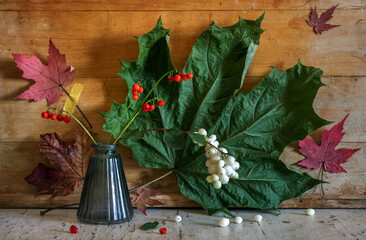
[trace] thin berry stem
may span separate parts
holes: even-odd
[[[107,144],[108,145],[110,141],[113,134],[113,133],[122,119],[123,117],[129,109],[131,106],[133,102],[132,100],[124,112],[121,116],[118,121],[115,125],[111,133],[110,134]]]
[[[93,128],[91,124],[83,112],[79,106],[70,95],[68,91],[61,85],[60,84],[61,89],[66,93],[71,100],[72,101],[74,102],[77,108],[87,122],[91,129],[92,128]]]
[[[135,187],[131,189],[129,189],[129,192],[132,192],[136,190],[147,186],[162,179],[163,178],[164,178],[174,172],[174,170],[172,170],[163,175],[147,183],[137,187]]]
[[[86,128],[74,115],[69,112],[62,109],[54,108],[55,107],[49,109],[53,109],[61,111],[66,113],[72,117],[85,131],[89,136],[93,142],[97,145],[98,144],[87,129]]]
[[[126,126],[124,128],[116,139],[113,143],[113,145],[117,143],[118,140],[126,130],[133,121],[141,111],[141,109],[139,109],[139,111],[131,118],[130,119]]]

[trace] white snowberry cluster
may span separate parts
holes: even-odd
[[[213,184],[216,189],[220,189],[223,184],[227,184],[230,178],[235,179],[239,177],[238,173],[235,171],[239,169],[240,165],[232,155],[228,155],[228,151],[224,148],[218,148],[219,142],[215,139],[217,139],[216,135],[212,135],[207,138],[207,131],[201,127],[196,133],[203,135],[208,143],[205,148],[206,152],[206,156],[208,159],[206,162],[206,166],[208,169],[208,171],[211,175],[206,178],[206,181]],[[195,141],[193,142],[196,143],[201,147],[204,145]]]

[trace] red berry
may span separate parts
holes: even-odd
[[[175,81],[174,80],[173,77],[168,77],[168,81],[171,82]]]
[[[65,123],[68,123],[66,124],[70,123],[71,119],[70,116],[65,116],[63,119]]]
[[[159,228],[159,232],[162,234],[166,234],[167,233],[167,229],[165,228],[161,228],[160,230]]]
[[[42,118],[46,118],[45,119],[49,117],[48,112],[42,112],[42,115],[41,113]]]
[[[151,105],[150,108],[149,112],[150,111],[153,111],[155,109],[155,105]]]
[[[164,106],[164,104],[165,104],[163,100],[161,100],[158,102],[158,106]]]
[[[181,76],[177,74],[174,76],[174,79],[176,82],[180,82],[181,80]]]
[[[59,121],[63,121],[63,117],[60,113],[57,117],[58,122]]]
[[[48,111],[47,110],[48,115],[48,119],[50,119],[52,115],[52,112]]]
[[[139,85],[135,83],[134,85],[133,83],[133,90],[139,91],[140,87]]]
[[[180,74],[181,77],[186,76],[182,71]]]
[[[139,93],[140,92],[136,90],[132,90],[132,94],[134,95],[138,95]]]
[[[193,74],[192,73],[188,73],[187,76],[190,80],[191,79],[193,78]]]
[[[70,233],[77,233],[78,232],[78,228],[74,225],[71,225],[70,228]]]
[[[57,119],[57,115],[56,114],[52,114],[51,116],[51,120],[56,120]]]
[[[136,101],[137,99],[138,101],[139,96],[137,95],[133,95],[132,99]]]
[[[188,79],[188,77],[186,75],[181,78],[185,81],[189,80]]]
[[[150,109],[150,105],[146,103],[144,105],[143,103],[142,109],[143,111],[148,112]]]
[[[140,92],[138,93],[143,93],[144,90],[141,86],[138,91]]]

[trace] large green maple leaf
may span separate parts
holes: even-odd
[[[253,58],[258,45],[260,36],[263,31],[260,26],[263,16],[254,21],[241,19],[235,24],[229,27],[218,27],[214,23],[198,37],[183,71],[194,73],[194,80],[178,83],[161,82],[150,96],[163,98],[166,102],[165,106],[157,111],[140,114],[130,126],[128,131],[161,128],[176,128],[187,131],[196,131],[202,127],[217,135],[220,145],[226,147],[242,166],[238,169],[239,177],[217,190],[205,180],[208,174],[205,164],[206,160],[203,149],[192,143],[191,138],[184,139],[185,145],[183,149],[170,148],[164,141],[164,132],[160,131],[147,132],[142,139],[126,138],[120,141],[124,145],[130,147],[140,166],[151,168],[174,169],[182,194],[202,205],[210,214],[220,210],[225,211],[227,206],[250,207],[264,209],[276,208],[283,201],[300,195],[320,182],[307,174],[291,169],[278,159],[286,145],[304,138],[307,134],[328,123],[316,115],[312,107],[313,101],[318,90],[322,86],[321,79],[322,71],[316,68],[304,66],[299,62],[292,68],[283,73],[273,68],[270,74],[250,92],[235,95],[242,86],[246,72]],[[168,44],[168,30],[164,29],[160,18],[154,29],[150,32],[138,38],[140,49],[139,59],[134,62],[121,62],[122,68],[121,74],[131,91],[133,83],[142,82],[146,90],[152,87],[161,76],[174,68],[171,62]],[[114,103],[109,112],[101,113],[107,122],[104,126],[105,131],[110,132],[131,101],[132,96],[129,92],[125,104]],[[133,102],[124,119],[118,126],[114,134],[115,138],[139,104]]]

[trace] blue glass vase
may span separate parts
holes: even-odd
[[[131,220],[133,216],[133,212],[122,163],[120,155],[115,151],[119,144],[113,145],[108,145],[104,143],[98,143],[97,145],[93,144],[95,151],[90,157],[77,214],[77,218],[81,221],[96,224],[110,224],[127,222]]]

